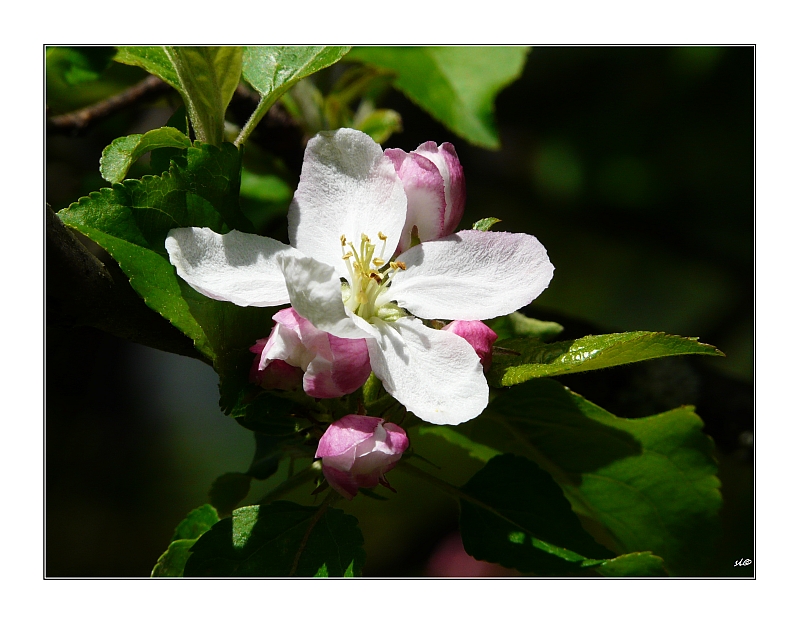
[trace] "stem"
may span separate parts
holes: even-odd
[[[234,145],[238,148],[246,141],[262,119],[283,94],[288,90],[289,86],[285,86],[283,89],[279,89],[263,97],[234,142]]]
[[[83,131],[90,125],[132,105],[146,97],[169,91],[173,88],[154,75],[149,77],[129,88],[104,100],[70,113],[50,117],[47,122],[48,131],[64,133],[75,133]]]
[[[267,504],[280,498],[295,489],[311,480],[320,473],[320,467],[315,462],[280,484],[258,501],[259,505]]]
[[[294,576],[296,572],[302,554],[309,538],[315,526],[327,510],[329,506],[336,498],[339,494],[334,491],[330,491],[311,520],[308,528],[300,544],[288,576]]]

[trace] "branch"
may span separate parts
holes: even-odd
[[[47,122],[47,132],[70,134],[77,134],[86,130],[90,125],[126,108],[147,97],[161,94],[171,90],[170,86],[157,77],[152,75],[122,92],[96,103],[71,113],[50,117]]]
[[[107,266],[94,256],[61,221],[48,204],[46,214],[46,310],[48,327],[90,326],[129,340],[161,350],[207,361],[194,347],[193,342],[158,314],[149,308],[130,285],[126,276],[111,259]]]

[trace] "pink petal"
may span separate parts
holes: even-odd
[[[480,321],[474,320],[456,320],[446,325],[442,330],[451,332],[465,339],[473,348],[481,359],[481,363],[486,370],[490,367],[492,359],[492,347],[498,336],[493,330]]]
[[[331,487],[342,495],[348,500],[352,500],[358,492],[359,485],[354,480],[350,474],[328,466],[323,463],[322,470],[324,476]]]
[[[392,159],[396,170],[403,184],[408,201],[406,218],[396,253],[403,252],[410,248],[412,239],[412,229],[416,225],[419,241],[425,241],[436,239],[445,235],[444,226],[447,209],[444,178],[435,164],[418,153],[407,153],[399,149],[387,149],[384,154]]]
[[[379,423],[384,422],[381,418],[354,415],[348,415],[331,424],[321,438],[315,456],[317,458],[341,455],[354,447],[359,443],[371,437]]]

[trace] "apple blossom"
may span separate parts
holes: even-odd
[[[371,488],[381,484],[388,487],[385,474],[395,466],[408,446],[409,442],[405,431],[398,426],[380,418],[357,415],[348,415],[330,425],[319,441],[315,457],[322,459],[322,471],[330,486],[348,499],[353,499],[359,488]]]
[[[473,348],[478,355],[485,370],[488,370],[491,365],[492,359],[492,347],[498,336],[493,330],[480,321],[476,320],[454,320],[441,329],[446,331],[451,332],[465,339]]]
[[[258,341],[250,350],[260,356],[255,374],[256,382],[267,388],[287,389],[286,384],[291,385],[294,370],[299,367],[303,371],[302,382],[304,391],[314,398],[336,398],[353,392],[365,383],[370,373],[369,357],[366,342],[362,339],[343,339],[319,330],[290,307],[277,312],[272,318],[276,323],[269,337]]]
[[[397,249],[401,253],[412,246],[412,231],[416,226],[416,237],[422,242],[437,239],[452,234],[463,216],[465,201],[465,185],[462,167],[452,144],[444,143],[438,147],[430,141],[420,145],[416,151],[407,153],[400,149],[387,149],[383,153],[391,159],[403,184],[407,199],[407,213]]]
[[[371,368],[389,394],[422,419],[435,424],[458,424],[478,416],[488,403],[488,388],[479,356],[467,340],[451,332],[429,328],[421,320],[482,320],[508,314],[528,304],[547,287],[554,271],[544,248],[533,235],[467,230],[421,243],[395,256],[407,219],[408,197],[393,162],[369,136],[356,130],[344,129],[317,134],[308,144],[298,187],[289,210],[290,247],[271,239],[234,232],[221,236],[206,228],[172,229],[165,245],[178,274],[199,292],[240,305],[269,306],[290,302],[295,311],[321,330],[344,339],[366,339]]]

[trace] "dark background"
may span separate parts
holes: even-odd
[[[564,383],[620,416],[641,416],[692,402],[717,444],[723,492],[722,530],[710,575],[752,574],[752,569],[733,568],[734,560],[753,557],[753,342],[754,52],[753,48],[533,48],[521,79],[499,94],[495,113],[503,146],[498,153],[475,148],[448,131],[398,93],[389,93],[382,104],[402,114],[405,129],[383,145],[411,150],[426,140],[454,142],[467,177],[467,207],[462,229],[483,216],[503,219],[497,230],[530,232],[544,244],[557,271],[551,284],[528,313],[562,322],[567,336],[644,329],[697,337],[725,351],[727,358],[676,358],[570,377]],[[253,446],[249,433],[217,411],[216,374],[201,362],[129,343],[93,329],[67,327],[48,299],[46,359],[46,571],[47,576],[147,576],[185,513],[205,502],[209,485],[218,474],[247,469]],[[384,504],[358,496],[351,506],[365,533],[368,556],[367,575],[420,575],[437,544],[456,528],[456,505],[428,490],[402,495],[419,484],[398,474],[390,480],[400,493]],[[168,93],[94,124],[77,136],[47,130],[47,201],[57,210],[104,185],[97,168],[102,149],[116,137],[164,125],[178,101]],[[447,463],[447,478],[459,485],[478,465],[430,437],[412,437],[415,448]],[[145,76],[136,69],[114,65],[97,84],[97,99]],[[92,96],[85,86],[73,102],[49,85],[51,114],[85,105]],[[310,503],[307,491],[293,499]]]

